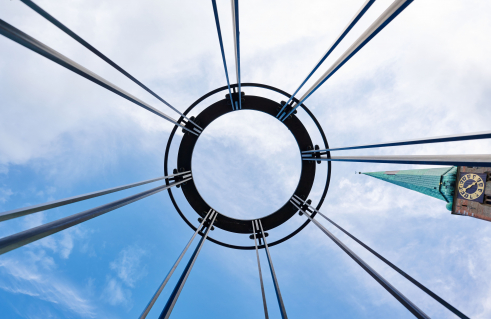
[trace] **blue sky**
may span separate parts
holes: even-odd
[[[489,42],[491,4],[483,1],[415,1],[306,102],[323,126],[331,146],[339,146],[489,130],[491,83],[491,46]],[[0,211],[162,176],[165,144],[173,125],[165,121],[3,37],[0,41]],[[192,234],[163,192],[0,256],[0,312],[3,318],[131,318],[139,315]],[[491,223],[450,214],[440,201],[354,172],[415,168],[409,165],[333,163],[331,188],[321,211],[473,319],[491,317]],[[73,1],[59,3],[36,1],[39,5],[182,111],[201,95],[225,83],[211,5],[208,1]],[[224,117],[204,132],[196,151],[196,178],[203,182],[203,197],[235,217],[262,216],[284,203],[299,172],[297,151],[285,131],[265,115],[242,111]],[[312,224],[295,237],[270,249],[289,318],[412,318],[411,314]],[[266,2],[241,1],[242,81],[270,84],[292,93],[364,1],[274,1]],[[263,316],[255,253],[230,250],[207,241],[172,314],[172,318],[258,318]],[[0,3],[0,18],[34,37],[170,115],[171,111],[17,0]],[[320,221],[432,318],[454,318],[446,310],[327,223]],[[156,183],[0,223],[2,237],[154,187]],[[486,154],[491,146],[488,141],[344,152],[339,154]],[[322,73],[392,1],[379,0],[318,72]],[[217,0],[231,77],[235,78],[229,1]],[[260,252],[271,318],[279,318],[279,312],[264,252]],[[306,220],[298,214],[277,230],[270,231],[270,241],[279,238]],[[248,238],[216,229],[211,235],[238,244],[251,244]],[[168,284],[148,318],[157,318],[178,276]],[[196,225],[196,214],[187,206],[179,189],[175,191],[187,217]],[[257,89],[246,89],[246,94],[262,95],[280,102],[279,96]],[[306,116],[299,112],[317,145],[321,141]],[[322,191],[319,178],[310,196],[316,204]],[[205,101],[194,115],[213,102],[224,97],[222,93]],[[179,134],[171,154],[171,165],[175,164]],[[320,177],[325,173],[325,164],[318,165]]]

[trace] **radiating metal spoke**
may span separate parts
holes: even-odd
[[[180,173],[148,180],[139,182],[116,187],[94,192],[62,199],[49,202],[16,209],[0,213],[0,221],[3,221],[50,209],[66,205],[85,200],[131,188],[139,186],[157,181],[164,179],[168,179],[179,176],[184,175],[183,177],[184,179],[188,173],[190,176],[190,171]]]
[[[270,319],[269,318],[267,307],[265,292],[263,283],[262,274],[258,249],[256,235],[256,230],[255,221],[252,221],[253,234],[255,246],[257,261],[258,265],[259,277],[260,281],[263,304],[263,305],[265,316],[266,319]]]
[[[341,56],[306,92],[299,100],[299,103],[283,118],[283,122],[287,118],[309,97],[326,81],[350,59],[387,25],[414,0],[395,0],[377,19]]]
[[[116,201],[66,217],[59,219],[55,221],[32,228],[0,239],[0,255],[40,239],[76,225],[96,217],[144,198],[193,179],[189,178],[182,181],[173,183],[169,185],[163,185]]]
[[[0,33],[6,37],[47,58],[93,82],[126,99],[159,116],[197,136],[199,135],[195,132],[185,127],[169,116],[137,98],[82,66],[49,47],[26,34],[0,19]]]
[[[184,118],[194,124],[198,128],[202,131],[202,128],[158,95],[123,69],[87,42],[79,36],[72,31],[67,27],[44,10],[32,1],[28,0],[19,0],[21,1],[35,11],[64,32],[106,62],[116,69],[135,83],[179,114]]]
[[[193,235],[176,261],[173,266],[170,270],[160,286],[139,318],[140,319],[145,319],[148,314],[161,293],[167,283],[177,267],[191,244],[205,222],[208,221],[208,216],[214,212],[210,209]]]
[[[237,103],[235,108],[242,109],[241,104],[242,97],[241,92],[241,81],[240,58],[240,42],[239,19],[239,7],[238,0],[231,0],[232,10],[232,15],[233,29],[235,49],[236,73],[238,88],[238,106]]]
[[[281,121],[286,113],[283,112],[286,107],[287,107],[294,97],[303,86],[310,78],[331,53],[346,36],[350,31],[366,12],[376,0],[367,0],[361,7],[352,19],[341,33],[328,50],[301,84],[297,89],[292,95],[286,104],[280,110],[276,117]]]
[[[189,275],[201,249],[215,220],[217,216],[217,212],[213,211],[209,223],[206,227],[206,231],[195,250],[187,265],[182,274],[166,304],[159,318],[160,319],[167,319],[169,318],[174,307],[180,294]]]
[[[486,131],[484,132],[479,132],[463,134],[455,135],[450,135],[434,137],[401,141],[397,141],[382,143],[371,144],[355,146],[344,147],[327,149],[319,150],[303,151],[301,156],[308,156],[314,153],[319,153],[323,154],[330,151],[349,150],[359,149],[376,148],[396,146],[401,146],[423,144],[460,141],[486,139],[491,138],[491,131]]]
[[[277,278],[274,269],[271,256],[269,250],[266,239],[264,235],[264,231],[260,220],[256,220],[257,224],[256,225],[261,232],[262,240],[263,238],[266,253],[268,260],[273,281],[278,302],[280,309],[282,319],[288,319],[285,307],[283,301]]]
[[[229,94],[230,99],[232,108],[235,109],[234,107],[234,103],[232,97],[232,93],[230,85],[229,77],[228,72],[224,50],[220,25],[218,12],[216,2],[216,0],[211,0],[214,12],[215,19],[220,46],[221,52],[227,83]]]
[[[391,294],[404,306],[414,315],[418,318],[422,319],[426,319],[430,318],[421,310],[408,299],[385,279],[353,252],[337,238],[316,220],[312,218],[310,214],[305,210],[300,207],[301,202],[294,198],[290,201],[296,208],[302,211],[305,215],[343,250],[369,274],[387,290]]]
[[[491,167],[491,155],[487,154],[476,154],[474,155],[409,155],[401,156],[397,155],[375,156],[347,156],[343,157],[319,158],[303,158],[303,160],[312,161],[333,161],[356,162],[381,163],[406,164],[442,165],[465,166],[474,166]]]
[[[359,244],[377,257],[397,272],[437,301],[460,318],[469,319],[468,317],[427,288],[412,277],[396,266],[375,251],[341,227],[329,218],[316,209],[311,205],[307,204],[309,208],[317,213],[336,227]],[[302,199],[297,196],[298,195],[294,195],[298,201]]]

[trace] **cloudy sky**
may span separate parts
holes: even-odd
[[[491,86],[490,2],[473,0],[416,0],[396,19],[305,102],[323,126],[331,147],[489,130]],[[165,146],[173,125],[4,37],[0,37],[0,211],[8,210],[165,175],[163,162]],[[192,234],[163,192],[0,256],[0,312],[4,318],[135,318],[140,314]],[[416,168],[408,165],[333,163],[331,187],[321,211],[471,318],[491,318],[491,223],[450,214],[443,202],[354,172]],[[41,0],[35,2],[183,112],[201,95],[226,84],[210,1],[156,1],[72,0],[60,2]],[[299,152],[289,132],[275,119],[253,111],[239,111],[216,120],[201,136],[193,160],[194,177],[202,196],[222,213],[240,218],[261,217],[277,209],[291,196],[300,172]],[[268,84],[292,93],[364,2],[360,0],[330,1],[248,1],[240,1],[242,81]],[[411,314],[317,228],[310,224],[298,236],[270,249],[289,318],[412,318]],[[259,318],[263,316],[255,253],[232,250],[206,242],[172,314],[172,318]],[[0,18],[173,117],[175,113],[17,0],[0,2]],[[432,318],[454,318],[452,314],[323,220],[323,224]],[[154,187],[156,183],[0,223],[2,237]],[[488,140],[344,152],[338,155],[387,154],[487,154],[491,146]],[[304,88],[308,88],[393,1],[378,0]],[[217,0],[231,79],[235,79],[230,1]],[[280,318],[264,252],[260,252],[271,318]],[[269,240],[278,239],[305,221],[305,216],[296,216],[270,234]],[[177,274],[169,283],[148,317],[157,318],[178,278]],[[247,235],[233,235],[217,229],[211,235],[236,244],[252,244]],[[318,202],[327,165],[321,164],[310,199]],[[197,218],[178,189],[174,192],[186,215],[196,226]],[[298,112],[317,145],[322,140],[305,114]],[[279,102],[284,98],[260,89],[247,89],[245,94],[265,96]],[[175,167],[180,132],[171,150],[170,166]],[[193,115],[225,95],[221,93],[204,101]]]

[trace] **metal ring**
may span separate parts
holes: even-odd
[[[233,233],[249,234],[253,233],[252,224],[253,219],[240,219],[231,217],[224,212],[217,211],[215,207],[211,207],[202,197],[193,179],[181,186],[184,195],[191,207],[203,218],[209,209],[215,210],[218,215],[215,221],[214,226]],[[213,121],[226,114],[234,112],[229,98],[210,104],[192,120],[205,130]],[[314,148],[311,138],[306,128],[296,116],[292,116],[282,122],[288,129],[293,136],[299,148],[299,156],[304,151],[313,150]],[[178,153],[177,166],[179,171],[191,171],[194,149],[200,137],[193,134],[185,133],[180,143]],[[281,108],[280,104],[270,99],[252,95],[243,95],[241,104],[243,109],[258,111],[269,115],[274,118]],[[314,184],[316,167],[315,161],[301,161],[301,173],[294,194],[306,200]],[[260,218],[264,230],[269,230],[277,227],[284,223],[294,216],[298,210],[288,200],[276,211]],[[238,99],[238,94],[235,95],[234,100]],[[188,129],[193,128],[187,123]]]
[[[215,94],[228,89],[227,85],[207,93],[194,102],[183,114],[186,115],[195,107],[205,99]],[[165,174],[168,174],[168,157],[171,144],[175,133],[178,127],[179,126],[175,125],[169,137],[165,151],[164,166]],[[243,83],[242,87],[257,87],[267,89],[281,94],[289,98],[292,96],[277,88],[263,84],[253,83]],[[303,103],[301,106],[307,113],[315,123],[318,130],[322,137],[326,149],[329,149],[328,143],[323,130],[321,126],[315,117]],[[316,209],[319,210],[323,203],[329,187],[331,175],[331,162],[328,162],[328,168],[324,190]],[[288,235],[268,245],[270,246],[274,246],[287,240],[300,232],[304,228],[305,228],[311,220],[307,220],[297,229]],[[256,246],[241,246],[228,244],[209,237],[208,238],[210,241],[225,247],[242,250],[254,250]],[[174,206],[181,217],[188,225],[192,229],[196,232],[196,229],[183,214],[176,202],[171,189],[168,189],[169,196]],[[178,123],[182,122],[183,117],[179,117]],[[297,103],[299,102],[296,98],[292,99]],[[230,86],[234,88],[237,87],[236,83],[235,85]],[[265,248],[262,244],[259,248]],[[326,156],[330,156],[329,152]],[[311,216],[315,216],[314,212]]]

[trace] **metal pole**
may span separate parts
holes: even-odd
[[[313,85],[300,99],[299,103],[283,118],[283,121],[291,115],[296,109],[300,105],[311,95],[327,80],[361,49],[384,28],[414,0],[395,0],[374,22],[339,58]]]
[[[232,93],[231,91],[229,78],[225,55],[224,50],[220,25],[218,12],[216,2],[216,0],[211,0],[213,8],[215,19],[217,30],[220,46],[222,58],[224,66],[227,83],[232,109],[235,109],[234,104],[232,97]]]
[[[0,255],[45,237],[81,223],[116,209],[122,207],[139,200],[190,180],[193,178],[189,178],[182,181],[173,183],[169,185],[164,185],[127,197],[107,204],[59,219],[55,221],[32,228],[0,239]]]
[[[397,155],[375,156],[348,156],[342,157],[320,158],[303,158],[303,160],[312,161],[333,161],[356,162],[381,163],[406,164],[444,165],[463,166],[472,166],[491,167],[491,155],[487,154],[475,154],[473,155],[409,155],[401,156]]]
[[[368,246],[352,235],[347,231],[334,222],[326,216],[312,206],[307,204],[309,207],[336,227],[363,247],[369,251],[389,266],[411,282],[419,288],[429,295],[441,304],[460,318],[465,319],[470,319],[468,317],[427,288],[409,275],[386,259]]]
[[[263,304],[265,316],[266,319],[269,319],[265,294],[262,276],[262,272],[261,268],[259,255],[256,237],[256,232],[255,221],[252,221],[253,233],[257,259],[259,274],[261,289]]]
[[[62,66],[103,87],[112,92],[128,100],[153,113],[163,118],[197,136],[197,133],[185,127],[169,116],[153,107],[94,73],[58,52],[37,40],[33,38],[0,19],[0,33],[6,37],[45,57]]]
[[[260,220],[256,220],[256,221],[259,225],[258,227],[256,223],[256,225],[261,231],[261,235],[264,242],[265,249],[267,256],[270,269],[273,280],[278,302],[280,309],[282,319],[286,319],[288,318],[281,294],[277,278],[274,269],[271,257],[265,236],[264,237],[264,232],[261,221]]]
[[[165,104],[173,110],[192,123],[201,130],[204,130],[194,122],[179,111],[162,98],[155,93],[115,63],[91,45],[60,22],[32,1],[28,0],[20,0],[29,7],[49,21],[75,40],[113,67],[131,80],[152,95]]]
[[[161,293],[167,283],[183,257],[196,236],[200,229],[207,220],[208,216],[212,213],[212,209],[210,209],[197,229],[180,255],[168,273],[166,277],[160,286],[139,318],[140,319],[145,319],[151,309]]]
[[[422,319],[426,319],[430,318],[421,310],[408,299],[379,274],[346,246],[315,219],[313,219],[309,213],[296,204],[296,199],[292,197],[291,203],[300,210],[317,226],[329,237],[370,275],[378,282],[391,294],[404,306],[414,315],[418,318]]]
[[[240,42],[239,19],[239,7],[238,0],[231,0],[232,10],[232,15],[233,19],[232,19],[234,31],[235,56],[236,62],[236,74],[238,86],[239,99],[238,104],[238,109],[242,109],[241,104],[241,98],[242,100],[241,91],[241,81],[240,58]]]
[[[335,41],[309,74],[297,89],[292,95],[288,101],[281,109],[278,113],[276,117],[281,121],[285,113],[282,114],[287,105],[291,102],[294,97],[303,86],[320,66],[327,58],[331,53],[345,37],[355,25],[363,15],[367,12],[370,7],[376,0],[367,0],[361,7],[355,15]]]
[[[190,171],[180,173],[168,176],[161,177],[140,182],[125,185],[94,192],[85,194],[62,199],[49,202],[16,209],[0,213],[0,222],[11,219],[46,210],[54,208],[89,199],[123,190],[158,181],[164,179],[168,179],[177,176],[190,173]]]
[[[218,214],[214,211],[212,213],[212,219],[209,224],[205,226],[207,228],[205,233],[200,241],[188,263],[175,287],[168,300],[159,318],[160,319],[167,319],[169,318],[174,307],[180,294],[189,275],[201,249],[215,220]]]
[[[456,135],[451,135],[410,140],[404,141],[398,141],[383,143],[371,144],[365,145],[344,147],[328,149],[319,150],[303,151],[301,156],[308,156],[314,153],[320,153],[322,154],[326,152],[344,150],[362,149],[387,147],[423,144],[460,141],[486,139],[491,138],[491,131],[481,132],[471,133]]]

